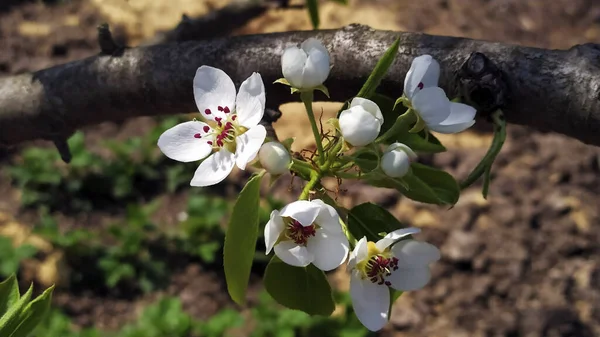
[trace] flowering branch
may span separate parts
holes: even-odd
[[[117,121],[140,116],[187,113],[196,110],[190,89],[195,69],[204,64],[220,68],[228,73],[238,85],[253,72],[261,72],[269,97],[266,107],[275,108],[283,103],[297,101],[283,86],[271,84],[281,76],[280,56],[285,47],[311,37],[318,37],[330,51],[333,65],[327,84],[333,101],[343,101],[356,94],[370,73],[378,56],[399,36],[400,42],[399,55],[379,87],[382,92],[396,97],[400,94],[405,74],[414,56],[429,54],[439,61],[445,71],[441,74],[440,85],[453,97],[458,94],[459,86],[454,75],[472,52],[479,51],[494,61],[505,75],[512,94],[503,111],[508,122],[561,133],[593,145],[600,145],[600,65],[594,62],[600,55],[600,47],[592,44],[579,45],[567,50],[548,50],[458,38],[373,30],[364,26],[353,25],[337,30],[290,32],[236,37],[125,49],[120,56],[100,55],[31,73],[20,74],[0,79],[0,144],[13,145],[36,139],[64,139],[81,127],[108,121]],[[480,91],[463,93],[467,95],[487,94]]]

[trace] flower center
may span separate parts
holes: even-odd
[[[285,237],[292,241],[298,245],[302,245],[305,246],[309,237],[314,237],[316,233],[316,225],[312,224],[308,226],[304,226],[300,223],[293,219],[289,219],[292,220],[288,223],[284,232]]]
[[[211,128],[207,126],[204,126],[203,130],[205,134],[203,135],[199,133],[194,134],[194,138],[201,139],[199,138],[208,137],[214,138],[214,142],[211,140],[207,142],[210,145],[217,151],[222,148],[226,149],[230,152],[235,153],[236,147],[235,138],[247,131],[244,127],[239,125],[236,121],[237,117],[235,113],[231,113],[231,110],[227,107],[218,106],[218,110],[226,115],[225,120],[221,117],[215,117],[216,127],[213,128],[211,133]],[[204,111],[207,116],[213,114],[209,108]]]
[[[392,272],[398,269],[398,260],[389,250],[381,251],[376,247],[375,243],[369,241],[367,244],[368,250],[368,258],[359,263],[357,267],[360,271],[364,279],[367,278],[373,283],[381,285],[391,286],[390,282],[385,280],[385,277],[390,276]]]

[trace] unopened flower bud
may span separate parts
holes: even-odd
[[[409,147],[401,143],[393,143],[385,150],[381,160],[381,167],[385,174],[396,179],[402,177],[408,173],[412,161],[416,160],[417,156]]]
[[[345,110],[340,114],[339,121],[340,130],[346,142],[354,146],[364,146],[369,144],[375,140],[379,134],[382,125],[384,121],[383,116],[380,109],[375,102],[364,98],[356,97],[352,101],[349,109]]]
[[[285,78],[293,87],[301,89],[310,89],[322,85],[329,75],[330,69],[330,58],[327,50],[320,41],[314,38],[309,38],[301,44],[300,48],[293,46],[286,48],[281,58],[282,66],[282,73]]]
[[[291,161],[290,155],[288,151],[281,143],[275,142],[268,142],[263,144],[259,151],[258,155],[260,164],[271,174],[282,174],[288,171],[288,167]]]

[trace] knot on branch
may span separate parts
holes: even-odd
[[[113,37],[108,24],[104,23],[97,27],[98,35],[98,42],[101,50],[101,54],[115,56],[123,52],[124,47],[117,44]]]
[[[477,107],[479,112],[488,115],[507,104],[509,97],[509,90],[504,73],[488,58],[484,54],[474,51],[464,63],[458,71],[456,76],[461,96],[467,104]]]

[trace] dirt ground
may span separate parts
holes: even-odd
[[[422,290],[406,294],[395,304],[390,326],[383,331],[383,336],[506,336],[589,337],[600,335],[600,180],[600,149],[554,134],[544,134],[527,128],[510,125],[507,144],[495,164],[490,196],[487,201],[481,199],[478,185],[466,191],[457,206],[450,210],[417,204],[400,198],[394,193],[356,185],[348,185],[344,203],[371,201],[388,206],[403,222],[424,228],[421,238],[441,247],[443,259],[433,267],[432,283]],[[329,2],[323,3],[321,20],[326,28],[339,27],[356,21],[377,28],[424,32],[434,34],[461,36],[549,48],[567,48],[578,43],[600,41],[600,3],[594,0],[421,0],[358,0],[345,7]],[[72,0],[49,6],[39,3],[20,4],[0,11],[0,76],[39,69],[92,55],[98,52],[95,25],[106,21],[111,24],[116,36],[130,45],[137,45],[160,31],[174,27],[184,13],[195,17],[224,5],[227,1],[174,0],[166,1],[128,0]],[[167,292],[180,295],[188,311],[199,317],[208,317],[229,303],[219,275],[190,264],[174,277]],[[62,294],[57,295],[56,303],[67,308],[80,324],[114,327],[133,315],[135,302],[121,299],[103,298],[99,306],[94,294]],[[487,134],[471,131],[442,139],[449,152],[422,159],[447,170],[463,178],[484,153],[491,137]],[[305,10],[271,10],[240,28],[237,34],[309,29],[309,22]],[[18,196],[6,182],[1,182],[0,210],[13,213],[19,204]],[[86,130],[86,137],[118,137],[121,127],[105,125]],[[299,127],[285,113],[297,107],[290,105],[283,109],[284,117],[275,126],[282,137]],[[284,188],[275,194],[290,198]],[[334,111],[334,105],[327,105],[325,111]]]

